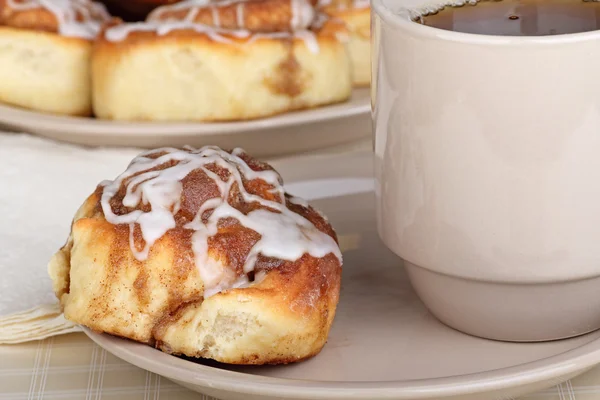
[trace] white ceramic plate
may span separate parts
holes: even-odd
[[[93,146],[153,147],[190,145],[198,147],[208,144],[217,145],[224,148],[242,147],[251,154],[258,157],[270,157],[302,152],[349,143],[370,135],[370,99],[368,89],[356,89],[349,101],[329,106],[283,114],[268,118],[247,121],[220,123],[186,123],[120,122],[83,118],[59,116],[34,112],[0,104],[0,125],[15,130],[36,134],[60,141]]]
[[[288,366],[242,367],[227,366],[205,361],[192,361],[165,354],[148,346],[86,330],[89,337],[109,352],[131,363],[161,375],[191,389],[226,400],[275,399],[480,399],[506,399],[552,386],[583,372],[600,362],[600,332],[562,341],[528,344],[497,342],[468,336],[445,326],[432,317],[417,298],[410,286],[399,259],[384,247],[378,238],[374,221],[373,182],[370,178],[370,156],[361,156],[297,160],[277,165],[284,177],[289,173],[294,181],[301,178],[299,171],[303,168],[310,180],[288,184],[288,188],[293,194],[311,198],[313,204],[326,213],[338,232],[344,252],[344,272],[340,305],[328,343],[319,356],[305,362]]]

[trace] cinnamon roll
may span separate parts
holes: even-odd
[[[150,344],[166,352],[236,364],[274,364],[295,362],[317,354],[325,344],[338,302],[342,259],[335,232],[325,218],[305,202],[285,193],[280,175],[267,164],[259,162],[239,149],[229,152],[213,147],[176,149],[164,148],[141,153],[115,180],[102,182],[76,214],[67,244],[50,260],[49,271],[66,318],[95,330]]]
[[[370,0],[319,0],[318,9],[335,20],[343,21],[347,28],[348,32],[348,49],[352,64],[352,68],[353,82],[355,86],[366,86],[370,84],[371,79],[370,46]]]
[[[108,27],[99,38],[92,59],[94,110],[98,117],[112,120],[195,121],[220,121],[243,120],[264,117],[292,110],[307,108],[343,101],[349,98],[352,89],[350,61],[344,44],[337,39],[343,26],[332,24],[315,27],[315,8],[309,0],[224,0],[213,2],[206,0],[188,0],[154,10],[143,23],[123,23]]]
[[[100,30],[103,23],[108,21],[110,17],[102,5],[88,0],[0,0],[0,102],[40,111],[71,115],[89,115],[91,111],[91,96],[90,61],[93,40]]]

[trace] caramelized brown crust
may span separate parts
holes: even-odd
[[[59,33],[59,22],[53,12],[41,6],[29,8],[25,8],[11,7],[9,0],[0,0],[0,26],[5,26],[14,28],[31,30],[55,33]],[[107,15],[100,13],[90,5],[86,7],[87,15],[74,7],[76,21],[83,22],[89,19],[100,22],[107,21]],[[12,0],[14,3],[21,4],[28,0]]]
[[[319,259],[306,254],[295,262],[259,256],[249,280],[257,279],[247,287],[225,290],[204,300],[204,286],[195,261],[191,243],[193,231],[185,227],[205,201],[218,195],[216,184],[201,170],[194,170],[182,182],[183,191],[180,211],[176,214],[176,227],[170,230],[151,247],[148,258],[142,262],[135,259],[130,249],[129,225],[112,225],[105,218],[100,201],[102,193],[101,186],[88,198],[75,217],[68,242],[54,257],[49,266],[56,294],[61,301],[67,319],[87,326],[96,331],[108,333],[151,344],[167,352],[237,364],[278,364],[298,361],[317,354],[325,343],[334,316],[339,295],[341,271],[341,262],[333,253]],[[244,274],[242,267],[252,247],[261,238],[258,233],[245,227],[235,218],[220,219],[217,234],[210,238],[208,252],[210,259],[227,266],[233,278]],[[314,209],[294,203],[286,196],[287,208],[309,220],[319,230],[337,240],[335,232],[329,223]],[[247,192],[272,201],[281,201],[271,186],[261,179],[244,179],[242,184]],[[265,206],[256,202],[246,203],[236,190],[231,190],[228,204],[245,214]],[[125,193],[125,181],[110,206],[115,214],[126,214],[134,209],[119,206]],[[241,154],[253,171],[270,170],[270,166]],[[229,172],[214,164],[205,166],[226,181]],[[138,228],[132,233],[135,246],[140,249],[145,245]]]
[[[58,31],[58,21],[52,12],[42,8],[36,8],[25,10],[16,10],[11,8],[8,3],[8,0],[0,0],[0,25],[16,28],[43,31],[57,33]]]
[[[295,18],[294,12],[300,12],[294,9],[293,2],[298,0],[254,0],[250,1],[222,2],[226,5],[219,5],[218,1],[204,7],[196,7],[193,20],[194,22],[226,29],[244,29],[254,32],[273,32],[290,31]],[[148,21],[160,21],[171,20],[184,21],[189,14],[192,7],[184,8],[166,9],[159,8],[149,15]]]
[[[217,52],[228,52],[232,54],[239,54],[244,50],[238,46],[259,42],[294,43],[307,43],[300,37],[295,37],[287,32],[253,32],[249,32],[248,36],[238,35],[235,31],[225,30],[220,30],[212,32],[185,28],[174,29],[168,32],[160,34],[153,30],[131,30],[123,40],[108,40],[106,33],[111,27],[119,27],[123,22],[118,20],[114,20],[104,26],[104,33],[100,34],[94,44],[98,52],[102,51],[127,52],[137,46],[151,46],[156,44],[173,43],[180,43],[190,45],[200,42],[212,45]],[[343,22],[331,19],[321,26],[309,30],[314,34],[319,46],[336,46],[340,44],[339,36],[348,32],[346,26]],[[215,40],[215,35],[220,38]]]
[[[293,334],[274,336],[268,345],[275,350],[266,357],[261,348],[242,349],[237,357],[223,357],[219,361],[232,364],[250,365],[273,364],[286,364],[301,361],[316,355],[326,342],[339,298],[340,272],[338,261],[331,255],[319,260],[306,255],[296,262],[273,265],[262,282],[249,288],[230,290],[208,299],[204,307],[213,307],[220,302],[225,310],[233,305],[237,309],[249,303],[264,310],[268,320],[275,321],[298,335]],[[196,318],[202,305],[202,300],[186,302],[173,313],[169,314],[154,327],[153,336],[157,341],[154,346],[168,353],[203,358],[211,358],[211,343],[202,343],[202,346],[189,346],[173,347],[169,340],[178,335],[172,331],[194,330]],[[244,299],[245,303],[239,304],[239,298]]]

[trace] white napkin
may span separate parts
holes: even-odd
[[[57,304],[47,272],[47,263],[52,254],[62,246],[67,238],[72,217],[85,198],[92,192],[101,180],[117,176],[140,151],[132,149],[90,149],[62,144],[23,134],[0,133],[0,343],[13,343],[19,341],[41,339],[45,337],[79,330],[74,325],[64,319]]]

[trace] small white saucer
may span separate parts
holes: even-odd
[[[466,335],[441,324],[426,310],[409,285],[400,259],[383,246],[375,228],[370,156],[360,156],[297,160],[276,165],[284,175],[303,166],[310,180],[320,175],[321,179],[292,183],[288,187],[294,195],[312,198],[311,202],[326,214],[338,232],[344,253],[344,267],[341,300],[329,341],[321,354],[306,362],[285,366],[251,367],[233,367],[200,360],[196,362],[168,355],[145,345],[114,337],[85,330],[88,336],[107,351],[131,363],[163,376],[193,390],[226,400],[281,399],[462,399],[507,399],[552,386],[586,371],[600,362],[600,332],[561,341],[527,344],[490,341]]]

